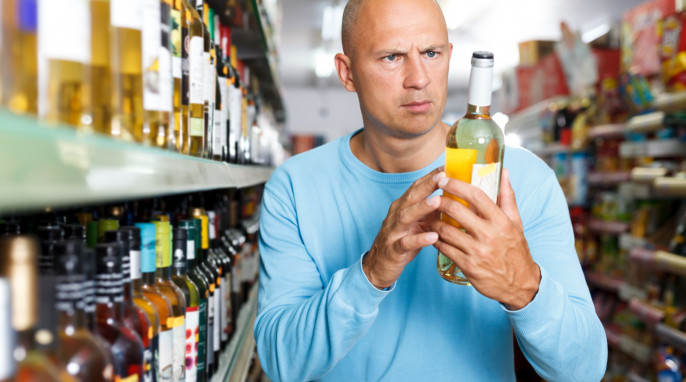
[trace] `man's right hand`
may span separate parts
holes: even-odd
[[[441,216],[437,210],[440,205],[440,196],[428,197],[439,188],[435,176],[444,170],[440,167],[414,182],[402,196],[392,203],[373,244],[367,255],[363,258],[362,267],[369,281],[378,289],[383,289],[391,286],[399,277],[407,264],[411,262],[423,247],[430,246],[437,242],[438,234],[430,230],[430,224]]]

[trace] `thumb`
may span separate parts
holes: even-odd
[[[509,173],[508,169],[504,168],[503,169],[500,186],[500,192],[498,200],[498,204],[503,212],[507,215],[510,220],[521,228],[523,227],[516,203],[515,194],[510,182]]]

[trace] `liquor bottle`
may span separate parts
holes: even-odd
[[[84,313],[85,327],[93,333],[97,334],[95,317],[96,307],[95,301],[96,293],[96,268],[94,248],[96,244],[93,244],[93,247],[86,247],[82,256],[82,268],[81,270],[84,275],[84,281],[83,285],[84,293],[83,305]],[[105,341],[98,334],[98,337]]]
[[[119,227],[119,221],[115,219],[99,219],[97,222],[97,243],[105,243],[105,233],[108,231],[116,231]]]
[[[203,54],[204,34],[205,32],[202,20],[196,11],[193,7],[188,6],[188,10],[186,14],[188,18],[190,35],[189,46],[189,125],[189,153],[194,156],[201,157],[204,151],[205,137],[204,96],[204,82],[205,58]]]
[[[17,367],[13,358],[13,354],[15,343],[15,337],[12,327],[11,304],[11,295],[10,284],[6,278],[0,276],[0,381],[14,381]]]
[[[157,287],[171,303],[173,315],[172,321],[173,339],[172,357],[173,361],[173,381],[181,381],[185,379],[185,312],[186,302],[183,293],[171,280],[171,265],[172,261],[171,248],[171,227],[169,221],[153,221],[156,228],[156,265]]]
[[[211,60],[210,55],[210,37],[208,29],[207,16],[209,12],[208,6],[204,2],[203,0],[195,0],[195,10],[200,19],[202,26],[202,98],[204,122],[203,128],[204,132],[202,152],[201,156],[205,158],[207,149],[209,133],[211,119],[210,116],[210,99],[209,94],[210,90],[208,78],[209,76],[209,68]]]
[[[476,51],[472,54],[467,111],[463,117],[453,124],[446,138],[445,170],[448,177],[455,178],[478,187],[486,193],[492,201],[496,202],[499,190],[502,161],[504,150],[504,140],[501,128],[490,118],[490,111],[492,88],[493,56],[491,52]],[[439,252],[437,260],[437,268],[440,275],[447,281],[462,285],[471,285],[460,269],[449,259]],[[441,219],[446,222],[460,228],[459,223],[447,216],[442,214]],[[445,196],[467,205],[466,202],[446,192]]]
[[[146,368],[144,377],[147,381],[149,376],[151,381],[158,381],[157,372],[159,368],[158,356],[159,352],[159,343],[160,323],[158,314],[154,304],[143,294],[141,278],[141,232],[139,227],[131,226],[125,226],[120,228],[129,232],[131,268],[131,294],[135,305],[143,311],[150,323],[152,338],[148,347],[152,354],[146,352],[145,356],[146,360]],[[147,368],[150,361],[150,369]]]
[[[0,277],[7,280],[10,284],[11,296],[11,315],[12,327],[16,334],[16,342],[12,353],[17,364],[15,376],[16,380],[21,381],[25,380],[60,381],[59,371],[42,352],[36,349],[35,340],[35,328],[38,321],[38,280],[37,268],[38,246],[34,239],[26,236],[17,236],[5,235],[0,238]]]
[[[230,121],[229,140],[229,147],[231,159],[231,163],[240,163],[240,138],[242,134],[242,128],[241,126],[243,117],[242,108],[242,92],[240,75],[236,69],[237,65],[237,54],[235,46],[230,46],[230,61],[231,79],[232,85],[229,89],[229,99],[231,119]]]
[[[156,270],[156,249],[155,245],[156,237],[156,228],[154,224],[150,223],[137,223],[134,225],[140,229],[141,239],[141,277],[142,283],[141,288],[144,294],[154,305],[158,315],[160,324],[158,363],[158,380],[171,381],[173,376],[173,330],[174,318],[171,303],[157,287],[155,274]]]
[[[141,1],[118,0],[110,0],[110,72],[111,82],[112,116],[111,135],[117,138],[130,141],[135,140],[140,142],[144,141],[143,135],[143,104],[142,67],[142,43],[143,5]]]
[[[123,323],[123,292],[121,262],[121,246],[117,243],[102,243],[95,246],[96,260],[96,330],[109,344],[114,366],[115,379],[138,381],[143,379],[144,350],[142,342],[138,335]]]
[[[22,113],[37,114],[38,85],[37,58],[37,0],[3,0],[2,5],[2,52],[8,54],[3,59],[0,75],[2,84],[2,100],[0,104],[5,106],[15,113]]]
[[[120,245],[121,253],[123,298],[122,307],[122,318],[125,325],[140,337],[144,348],[143,352],[144,362],[143,366],[144,380],[153,380],[153,356],[156,350],[153,346],[154,333],[153,324],[146,315],[145,311],[137,306],[134,302],[132,290],[130,247],[131,232],[127,229],[118,229],[117,231],[105,231],[105,242],[112,243],[116,243]]]
[[[208,310],[208,353],[212,356],[207,358],[210,360],[208,368],[210,374],[216,372],[218,365],[219,349],[216,340],[218,336],[220,300],[221,296],[220,287],[220,279],[218,271],[214,262],[210,260],[209,231],[209,219],[207,213],[204,209],[199,209],[201,214],[200,216],[201,226],[201,236],[200,267],[204,270],[209,282],[212,298],[211,306]]]
[[[197,337],[197,358],[196,362],[197,370],[197,377],[198,381],[205,381],[208,379],[206,370],[207,350],[207,338],[208,334],[207,319],[208,301],[210,298],[209,286],[204,274],[197,268],[197,263],[200,239],[198,236],[199,231],[196,228],[196,219],[192,220],[184,220],[179,222],[179,228],[187,231],[187,258],[188,276],[193,283],[197,286],[199,297],[198,309],[199,331]]]
[[[223,277],[223,262],[221,265],[216,259],[216,255],[214,250],[217,242],[216,236],[216,224],[218,221],[215,211],[206,211],[208,230],[208,248],[205,254],[206,261],[215,278],[215,292],[214,309],[215,307],[213,334],[213,346],[215,362],[214,367],[215,373],[218,369],[218,363],[221,346],[221,332],[223,331],[222,308],[225,312],[225,303],[222,303],[222,298],[225,294],[225,286],[222,285]]]
[[[40,240],[41,249],[39,256],[39,267],[40,273],[44,275],[51,274],[53,271],[54,267],[55,245],[63,239],[64,233],[62,229],[55,223],[46,223],[44,225],[38,226],[36,232]]]
[[[225,161],[228,154],[226,146],[227,138],[227,133],[228,109],[226,104],[227,100],[227,69],[224,65],[221,51],[219,48],[217,55],[216,67],[217,79],[215,86],[215,111],[213,128],[212,155],[212,159],[219,161]]]
[[[206,360],[206,370],[208,378],[214,373],[214,346],[213,342],[214,336],[215,293],[219,293],[216,289],[216,278],[205,262],[206,249],[208,248],[208,239],[207,224],[204,223],[208,220],[203,208],[193,208],[189,214],[194,217],[196,232],[196,252],[197,262],[196,269],[204,278],[209,291],[207,309],[207,332],[206,351],[207,355]]]
[[[226,347],[233,334],[234,327],[233,324],[232,305],[231,292],[232,287],[231,270],[232,266],[231,259],[236,253],[234,248],[229,241],[227,233],[228,229],[221,237],[221,244],[222,254],[220,258],[223,263],[223,277],[222,286],[224,286],[222,300],[222,332],[221,336],[222,348]]]
[[[188,139],[188,84],[184,85],[184,81],[188,82],[188,54],[184,42],[187,37],[189,32],[185,16],[185,9],[182,0],[173,0],[170,12],[170,46],[172,57],[173,95],[173,119],[174,125],[170,132],[174,139],[174,150],[178,152],[188,154],[183,151],[184,145]],[[185,104],[185,108],[181,107]]]
[[[173,253],[173,271],[172,280],[177,287],[183,292],[186,302],[185,325],[186,323],[185,336],[185,354],[186,382],[193,382],[197,381],[197,355],[199,328],[199,303],[200,297],[197,285],[187,276],[187,250],[195,250],[193,243],[191,249],[188,240],[188,231],[181,228],[175,228],[173,231],[173,245],[172,249]]]
[[[82,259],[83,241],[73,240],[60,241],[56,246],[55,268],[56,282],[56,301],[55,308],[58,313],[58,326],[59,346],[56,356],[58,364],[71,376],[81,381],[109,381],[113,379],[113,365],[109,351],[88,329],[85,325],[85,318],[83,310],[84,296],[83,284],[85,280],[81,264]]]
[[[90,0],[91,55],[90,60],[90,66],[88,70],[91,85],[88,94],[92,103],[92,122],[93,130],[100,133],[108,135],[112,135],[111,127],[112,125],[112,112],[110,62],[110,0]]]
[[[90,9],[88,0],[38,0],[38,115],[41,120],[51,123],[62,123],[90,130],[92,124],[88,67],[91,57]]]

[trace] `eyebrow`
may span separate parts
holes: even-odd
[[[399,48],[383,48],[374,52],[375,55],[381,55],[402,54],[406,54],[407,50]],[[447,48],[448,44],[432,44],[420,50],[422,52],[444,50]]]

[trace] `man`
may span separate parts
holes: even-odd
[[[595,312],[573,245],[573,235],[565,200],[552,170],[526,150],[507,147],[498,205],[473,186],[446,178],[442,168],[448,126],[440,121],[446,100],[449,61],[452,50],[442,12],[433,0],[350,0],[343,15],[343,52],[334,59],[343,87],[358,94],[364,129],[291,159],[273,173],[264,191],[261,219],[260,247],[261,251],[260,285],[255,333],[261,365],[272,380],[391,381],[514,381],[512,330],[529,361],[543,378],[553,381],[597,381],[603,377],[607,355],[605,334]],[[474,287],[454,285],[443,280],[436,271],[437,249],[453,260],[469,278]],[[464,232],[439,221],[442,212],[463,224]],[[445,190],[468,201],[473,210],[440,195]]]

